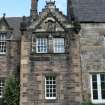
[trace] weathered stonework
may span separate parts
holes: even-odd
[[[74,13],[73,8],[77,6],[72,4],[72,0],[68,0],[68,17],[64,15],[59,10],[55,5],[55,2],[51,1],[47,2],[45,7],[38,15],[37,10],[37,6],[38,0],[31,0],[32,4],[31,5],[31,13],[30,17],[23,17],[23,20],[18,28],[18,31],[16,30],[11,29],[7,23],[4,15],[0,22],[0,32],[7,32],[8,34],[6,44],[7,42],[6,49],[7,49],[6,54],[0,56],[0,79],[4,79],[8,78],[10,74],[14,73],[20,75],[20,105],[81,105],[83,101],[92,101],[90,81],[90,75],[94,73],[94,74],[99,73],[105,73],[105,24],[101,22],[101,23],[90,22],[85,23],[80,21],[80,24],[76,19]],[[45,77],[48,75],[52,75],[56,76],[56,99],[51,100],[49,99],[45,99]],[[53,38],[64,38],[65,52],[63,53],[54,53],[53,48]],[[38,38],[47,38],[48,49],[48,53],[37,53],[36,46],[37,44],[36,39]],[[17,32],[17,36],[13,35],[15,31]],[[99,105],[105,105],[103,104],[96,104]],[[19,29],[20,27],[20,31],[19,33]]]
[[[19,51],[20,45],[19,46],[20,41],[18,40],[13,38],[13,34],[12,33],[13,29],[9,26],[5,18],[5,15],[1,18],[0,23],[0,33],[6,33],[6,53],[2,54],[0,54],[0,78],[4,78],[5,81],[7,77],[8,79],[9,75],[13,74],[11,73],[15,73],[15,74],[19,72],[19,70],[20,66],[19,68],[20,63],[19,65],[20,61],[20,49]]]
[[[57,105],[59,104],[64,105],[64,104],[69,105],[80,105],[81,101],[82,101],[81,92],[81,77],[80,68],[79,39],[79,35],[75,34],[74,27],[71,23],[68,23],[68,21],[64,15],[56,9],[54,2],[48,2],[45,9],[40,13],[38,19],[34,20],[25,30],[24,24],[26,24],[25,21],[20,25],[24,27],[23,28],[21,27],[22,34],[21,43],[21,67],[20,71],[21,79],[21,88],[20,105],[47,105],[45,104],[50,105],[52,104]],[[45,76],[50,74],[51,75],[55,75],[56,77],[57,85],[56,90],[57,98],[54,100],[49,100],[45,99]],[[36,50],[36,38],[39,37],[47,37],[48,39],[48,53],[44,54],[37,53]],[[55,38],[56,37],[65,39],[65,53],[57,54],[58,53],[53,53],[53,38]],[[29,30],[30,34],[31,36],[32,34],[32,39],[27,37],[27,33]]]
[[[93,73],[103,73],[105,72],[104,67],[104,54],[105,44],[104,40],[105,30],[105,25],[101,23],[89,23],[91,24],[87,23],[83,23],[82,25],[81,23],[82,30],[81,28],[80,37],[80,47],[81,57],[81,61],[82,77],[82,85],[83,91],[82,89],[83,95],[84,100],[91,99],[91,95],[90,78],[90,74]]]

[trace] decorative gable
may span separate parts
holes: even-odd
[[[3,14],[3,16],[0,20],[0,32],[7,32],[12,30],[12,29],[9,25],[6,19],[5,18],[5,14]]]
[[[33,20],[31,24],[28,28],[35,31],[36,32],[44,32],[48,31],[46,32],[55,31],[55,32],[58,31],[65,31],[66,28],[72,28],[72,26],[68,21],[65,15],[61,14],[63,13],[58,10],[60,9],[57,9],[54,2],[47,2],[45,7],[36,19],[34,22]]]
[[[52,17],[48,17],[36,28],[36,32],[47,31],[47,32],[58,31],[64,31],[64,28]]]

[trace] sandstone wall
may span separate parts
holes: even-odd
[[[10,41],[7,41],[6,54],[4,54],[2,55],[1,53],[0,58],[0,78],[2,78],[2,77],[6,79],[8,77],[10,77],[8,76],[14,72],[15,73],[19,72],[19,67],[20,63],[19,65],[20,55],[19,51],[20,53],[19,49],[20,50],[19,48],[20,46],[19,45],[19,41],[14,40]]]
[[[82,30],[81,28],[80,37],[80,49],[81,63],[82,77],[82,81],[83,87],[82,85],[83,91],[82,91],[84,99],[89,99],[91,97],[90,82],[90,77],[91,73],[98,73],[105,72],[105,35],[104,37],[105,33],[105,24],[99,23],[82,23],[81,26]]]

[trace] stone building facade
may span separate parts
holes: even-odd
[[[105,81],[105,71],[104,67],[105,63],[104,59],[105,41],[105,26],[104,21],[105,23],[105,17],[104,13],[105,7],[104,8],[105,1],[101,0],[91,0],[93,1],[85,0],[77,0],[79,1],[74,0],[72,1],[70,0],[67,2],[72,4],[68,6],[68,14],[69,19],[76,20],[78,20],[79,21],[81,25],[81,29],[79,33],[80,41],[80,56],[81,62],[80,60],[81,68],[81,78],[82,82],[81,86],[82,92],[82,100],[90,100],[95,104],[105,104]],[[69,11],[70,9],[72,12]]]
[[[62,13],[56,6],[54,1],[47,1],[44,9],[38,14],[37,8],[38,0],[31,0],[31,9],[30,16],[21,18],[22,17],[16,18],[5,18],[5,13],[0,22],[0,68],[0,96],[2,99],[3,93],[3,89],[5,80],[9,77],[10,74],[15,73],[20,74],[20,105],[64,105],[81,105],[85,101],[91,101],[92,103],[100,105],[105,104],[105,67],[104,63],[105,35],[105,23],[104,25],[105,19],[102,10],[105,10],[104,6],[105,2],[97,0],[97,2],[94,0],[92,2],[85,0],[78,1],[74,0],[67,0],[67,16]],[[103,5],[97,9],[97,6],[99,3]]]

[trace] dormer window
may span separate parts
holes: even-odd
[[[47,38],[37,38],[36,41],[36,52],[39,53],[47,53],[48,46],[47,42]]]
[[[0,33],[0,54],[5,54],[6,52],[6,33]]]
[[[50,42],[49,44],[49,39],[47,38],[36,38],[36,53],[49,53],[49,49],[53,49],[52,50],[52,53],[64,53],[65,51],[64,38],[52,38],[52,45]],[[51,46],[49,45],[51,44]],[[49,47],[50,47],[51,48],[49,48]]]
[[[64,38],[54,38],[53,41],[53,49],[54,53],[64,53]]]

